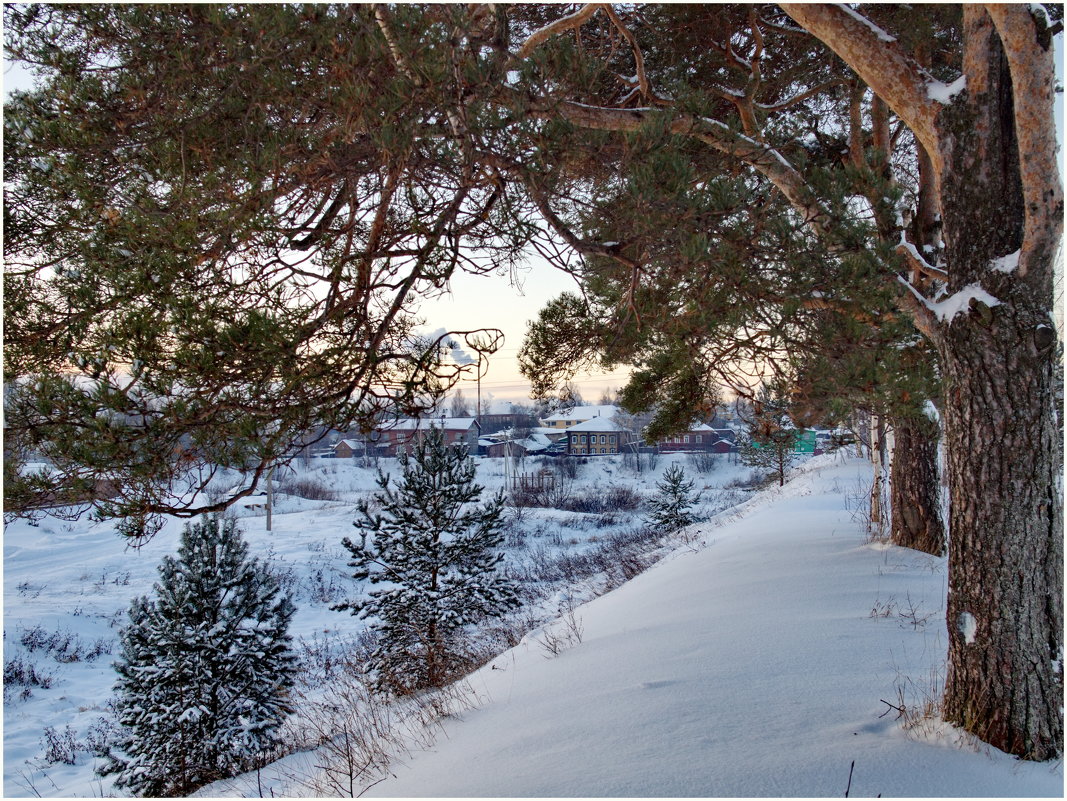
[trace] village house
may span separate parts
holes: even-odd
[[[633,433],[610,417],[595,417],[567,428],[568,455],[601,455],[621,453],[635,438]]]
[[[554,440],[562,439],[571,427],[599,417],[610,419],[614,418],[620,411],[618,406],[612,405],[600,405],[596,406],[580,406],[561,410],[541,419],[542,428],[548,429],[547,434]]]
[[[730,428],[715,428],[703,423],[691,425],[688,431],[662,440],[658,443],[659,450],[665,453],[687,451],[708,451],[716,453],[729,453],[736,450],[736,433]]]
[[[526,455],[544,453],[551,443],[549,439],[545,434],[538,432],[530,432],[526,437],[514,437],[514,430],[498,432],[499,433],[483,439],[479,442],[484,446],[484,453],[491,457],[502,457],[506,456],[519,457]]]
[[[479,426],[475,418],[442,418],[422,419],[404,418],[381,426],[377,431],[378,436],[377,443],[378,454],[382,456],[393,457],[409,450],[412,444],[423,437],[431,427],[442,430],[446,445],[466,445],[471,453],[477,453],[478,445]]]
[[[333,455],[337,458],[351,458],[364,456],[366,445],[364,441],[356,439],[342,439],[333,446]]]

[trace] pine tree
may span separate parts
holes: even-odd
[[[446,445],[440,429],[432,429],[417,444],[412,456],[401,455],[402,478],[394,488],[390,476],[379,473],[381,492],[359,506],[361,518],[353,524],[361,532],[358,544],[346,537],[342,542],[352,555],[353,578],[380,587],[366,592],[366,597],[336,606],[368,620],[380,639],[368,665],[380,689],[400,695],[444,684],[464,667],[463,628],[486,617],[496,617],[519,604],[511,583],[495,570],[504,554],[493,550],[502,544],[501,519],[505,499],[502,492],[481,506],[475,506],[484,488],[474,482],[475,467],[464,449]]]
[[[251,759],[277,745],[276,731],[290,710],[286,697],[293,680],[295,661],[286,631],[295,609],[265,565],[248,557],[248,550],[234,519],[206,518],[183,531],[177,558],[166,557],[159,568],[160,580],[155,586],[155,598],[135,598],[129,611],[130,623],[121,633],[122,655],[116,665],[119,720],[126,733],[100,773],[117,773],[116,786],[148,797],[184,795],[205,784],[247,770]]]
[[[652,497],[649,502],[650,514],[648,523],[670,533],[696,522],[697,518],[689,511],[699,499],[699,492],[694,493],[694,480],[686,480],[685,471],[681,466],[673,465],[664,470],[663,480],[657,483],[658,494]]]
[[[771,469],[778,478],[779,486],[784,486],[785,473],[795,460],[795,449],[800,432],[790,423],[787,412],[788,401],[780,388],[764,384],[761,388],[751,417],[747,420],[748,430],[742,439],[739,454],[743,463],[752,467]]]

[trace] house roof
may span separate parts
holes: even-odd
[[[610,418],[614,417],[619,411],[619,407],[614,405],[598,405],[596,406],[583,406],[575,407],[569,410],[563,410],[541,419],[545,421],[586,420],[599,417]]]
[[[604,432],[625,432],[629,430],[611,418],[607,417],[595,417],[567,428],[567,432],[585,432],[589,431]]]
[[[521,448],[527,453],[536,453],[546,449],[548,447],[548,443],[534,437],[512,440],[511,439],[510,444]],[[505,446],[507,443],[503,441],[490,441],[489,446],[495,448]]]
[[[382,430],[410,431],[427,429],[431,427],[451,431],[468,431],[475,425],[476,419],[472,417],[458,418],[446,418],[427,418],[423,419],[405,418],[387,423],[382,426]]]

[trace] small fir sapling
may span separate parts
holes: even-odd
[[[787,392],[781,386],[764,384],[760,389],[751,414],[745,421],[748,429],[742,436],[739,451],[740,460],[747,466],[772,470],[777,478],[780,486],[784,486],[785,474],[796,458],[795,448],[801,432],[794,427],[788,416],[789,401]]]
[[[700,492],[694,492],[694,482],[686,479],[684,468],[678,465],[673,465],[664,470],[662,482],[657,482],[658,493],[648,500],[650,512],[647,523],[661,529],[668,533],[678,530],[699,520],[689,511],[699,501]]]
[[[183,531],[177,557],[164,557],[152,597],[135,598],[129,611],[130,623],[120,634],[122,653],[117,664],[117,712],[122,731],[100,774],[117,774],[116,787],[147,797],[184,795],[205,784],[249,769],[254,760],[278,744],[277,731],[291,709],[288,700],[296,663],[287,630],[295,609],[263,562],[251,558],[234,519],[205,518]]]
[[[379,472],[378,483],[382,491],[359,507],[360,518],[352,524],[361,532],[358,542],[345,537],[343,543],[352,556],[353,578],[374,587],[362,598],[333,607],[368,619],[379,640],[368,665],[378,689],[399,695],[445,684],[469,665],[464,653],[463,628],[488,617],[496,617],[520,605],[511,582],[495,569],[502,558],[504,494],[500,493],[481,505],[476,505],[484,488],[474,482],[475,466],[464,448],[447,446],[439,429],[432,429],[416,444],[412,456],[401,455],[402,478],[394,487],[389,476]]]

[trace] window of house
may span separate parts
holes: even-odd
[[[581,435],[580,439],[581,443],[585,444],[587,441],[586,435]]]
[[[684,443],[687,444],[690,442],[690,437],[689,435],[685,435],[684,438]]]

